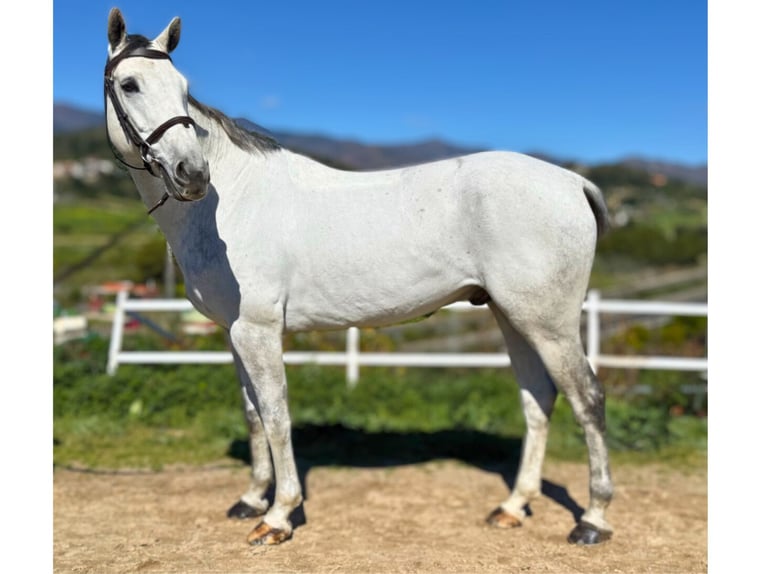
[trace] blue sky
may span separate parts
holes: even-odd
[[[398,143],[438,137],[460,144],[487,148],[545,152],[567,159],[595,162],[636,155],[696,164],[707,162],[707,4],[698,0],[644,0],[640,2],[467,0],[362,2],[354,1],[184,2],[173,0],[133,0],[119,4],[130,32],[154,38],[176,14],[182,18],[181,43],[174,53],[175,66],[188,78],[194,96],[234,117],[246,117],[269,129],[318,133],[376,143]],[[102,109],[102,71],[106,55],[106,21],[114,0],[60,0],[53,4],[53,99],[97,110]]]

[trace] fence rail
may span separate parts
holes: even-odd
[[[597,290],[590,290],[583,306],[586,317],[586,354],[594,370],[604,367],[631,369],[656,369],[707,372],[707,358],[651,356],[626,356],[604,355],[600,353],[601,331],[601,314],[651,316],[707,316],[707,304],[624,300],[602,300]],[[310,364],[345,366],[347,383],[352,386],[358,382],[361,366],[458,367],[505,367],[511,365],[507,353],[404,353],[360,352],[359,328],[351,327],[346,332],[346,352],[302,351],[287,351],[284,355],[285,364]],[[193,310],[192,304],[186,299],[130,299],[126,290],[117,294],[108,359],[107,372],[113,375],[120,364],[171,364],[192,363],[221,364],[234,361],[229,351],[126,351],[122,349],[123,334],[126,314],[138,312],[180,312]],[[443,308],[455,311],[476,310],[469,302],[458,302]]]

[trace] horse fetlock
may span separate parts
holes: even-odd
[[[605,509],[612,500],[614,492],[613,486],[610,480],[604,481],[593,481],[590,488],[590,492],[591,500],[595,503],[597,502],[599,506]]]
[[[281,513],[287,516],[294,510],[301,505],[303,501],[303,497],[300,491],[293,493],[281,493],[277,494],[274,505],[272,509],[275,514]]]
[[[260,513],[259,515],[265,514],[269,508],[270,504],[267,498],[263,494],[263,489],[258,492],[252,491],[242,495],[240,500],[244,503],[250,506]]]
[[[535,481],[534,484],[525,484],[518,480],[511,497],[508,501],[508,506],[512,508],[514,504],[517,505],[521,508],[529,502],[540,497],[542,493],[541,486],[539,481]]]
[[[602,532],[611,534],[613,530],[612,526],[608,523],[604,517],[604,508],[597,510],[593,508],[589,508],[582,516],[580,520],[581,523],[591,526]]]

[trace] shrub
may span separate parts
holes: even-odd
[[[225,456],[227,445],[247,440],[238,382],[233,365],[121,366],[113,378],[105,374],[108,340],[95,336],[87,340],[65,344],[54,349],[54,426],[57,440],[71,451],[61,457],[87,457],[92,448],[109,448],[137,436],[152,444],[135,447],[143,453],[157,450],[157,457],[191,457],[185,450],[196,441],[197,456]],[[343,429],[367,435],[422,438],[433,433],[451,433],[454,440],[470,442],[496,436],[507,440],[523,436],[525,428],[518,391],[509,370],[427,369],[364,369],[360,383],[351,390],[346,385],[343,368],[309,366],[287,366],[292,423],[295,429]],[[647,375],[654,392],[645,396],[620,396],[607,392],[607,436],[611,450],[654,452],[669,446],[686,444],[688,432],[692,448],[703,448],[706,443],[706,419],[681,416],[675,407],[684,400],[681,412],[691,411],[689,398],[679,391],[680,374],[656,373]],[[553,412],[548,451],[560,458],[581,457],[585,451],[583,435],[566,400],[560,397]],[[157,338],[147,337],[142,348],[160,347]],[[123,460],[138,461],[119,447]],[[171,429],[184,429],[178,436],[166,433]]]

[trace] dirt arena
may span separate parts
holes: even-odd
[[[431,573],[516,572],[597,573],[606,572],[707,573],[707,473],[672,470],[662,466],[613,465],[616,493],[608,516],[616,531],[612,540],[597,547],[570,546],[565,539],[588,500],[586,464],[547,462],[544,469],[544,496],[531,504],[531,515],[522,529],[498,530],[485,525],[484,516],[508,494],[508,478],[492,470],[450,459],[374,467],[317,465],[302,473],[306,499],[292,540],[275,547],[250,547],[244,540],[255,522],[226,519],[226,512],[248,482],[247,466],[229,463],[214,467],[137,472],[98,473],[60,469],[54,470],[54,572],[126,573],[130,572],[225,573],[251,572],[270,573]]]

